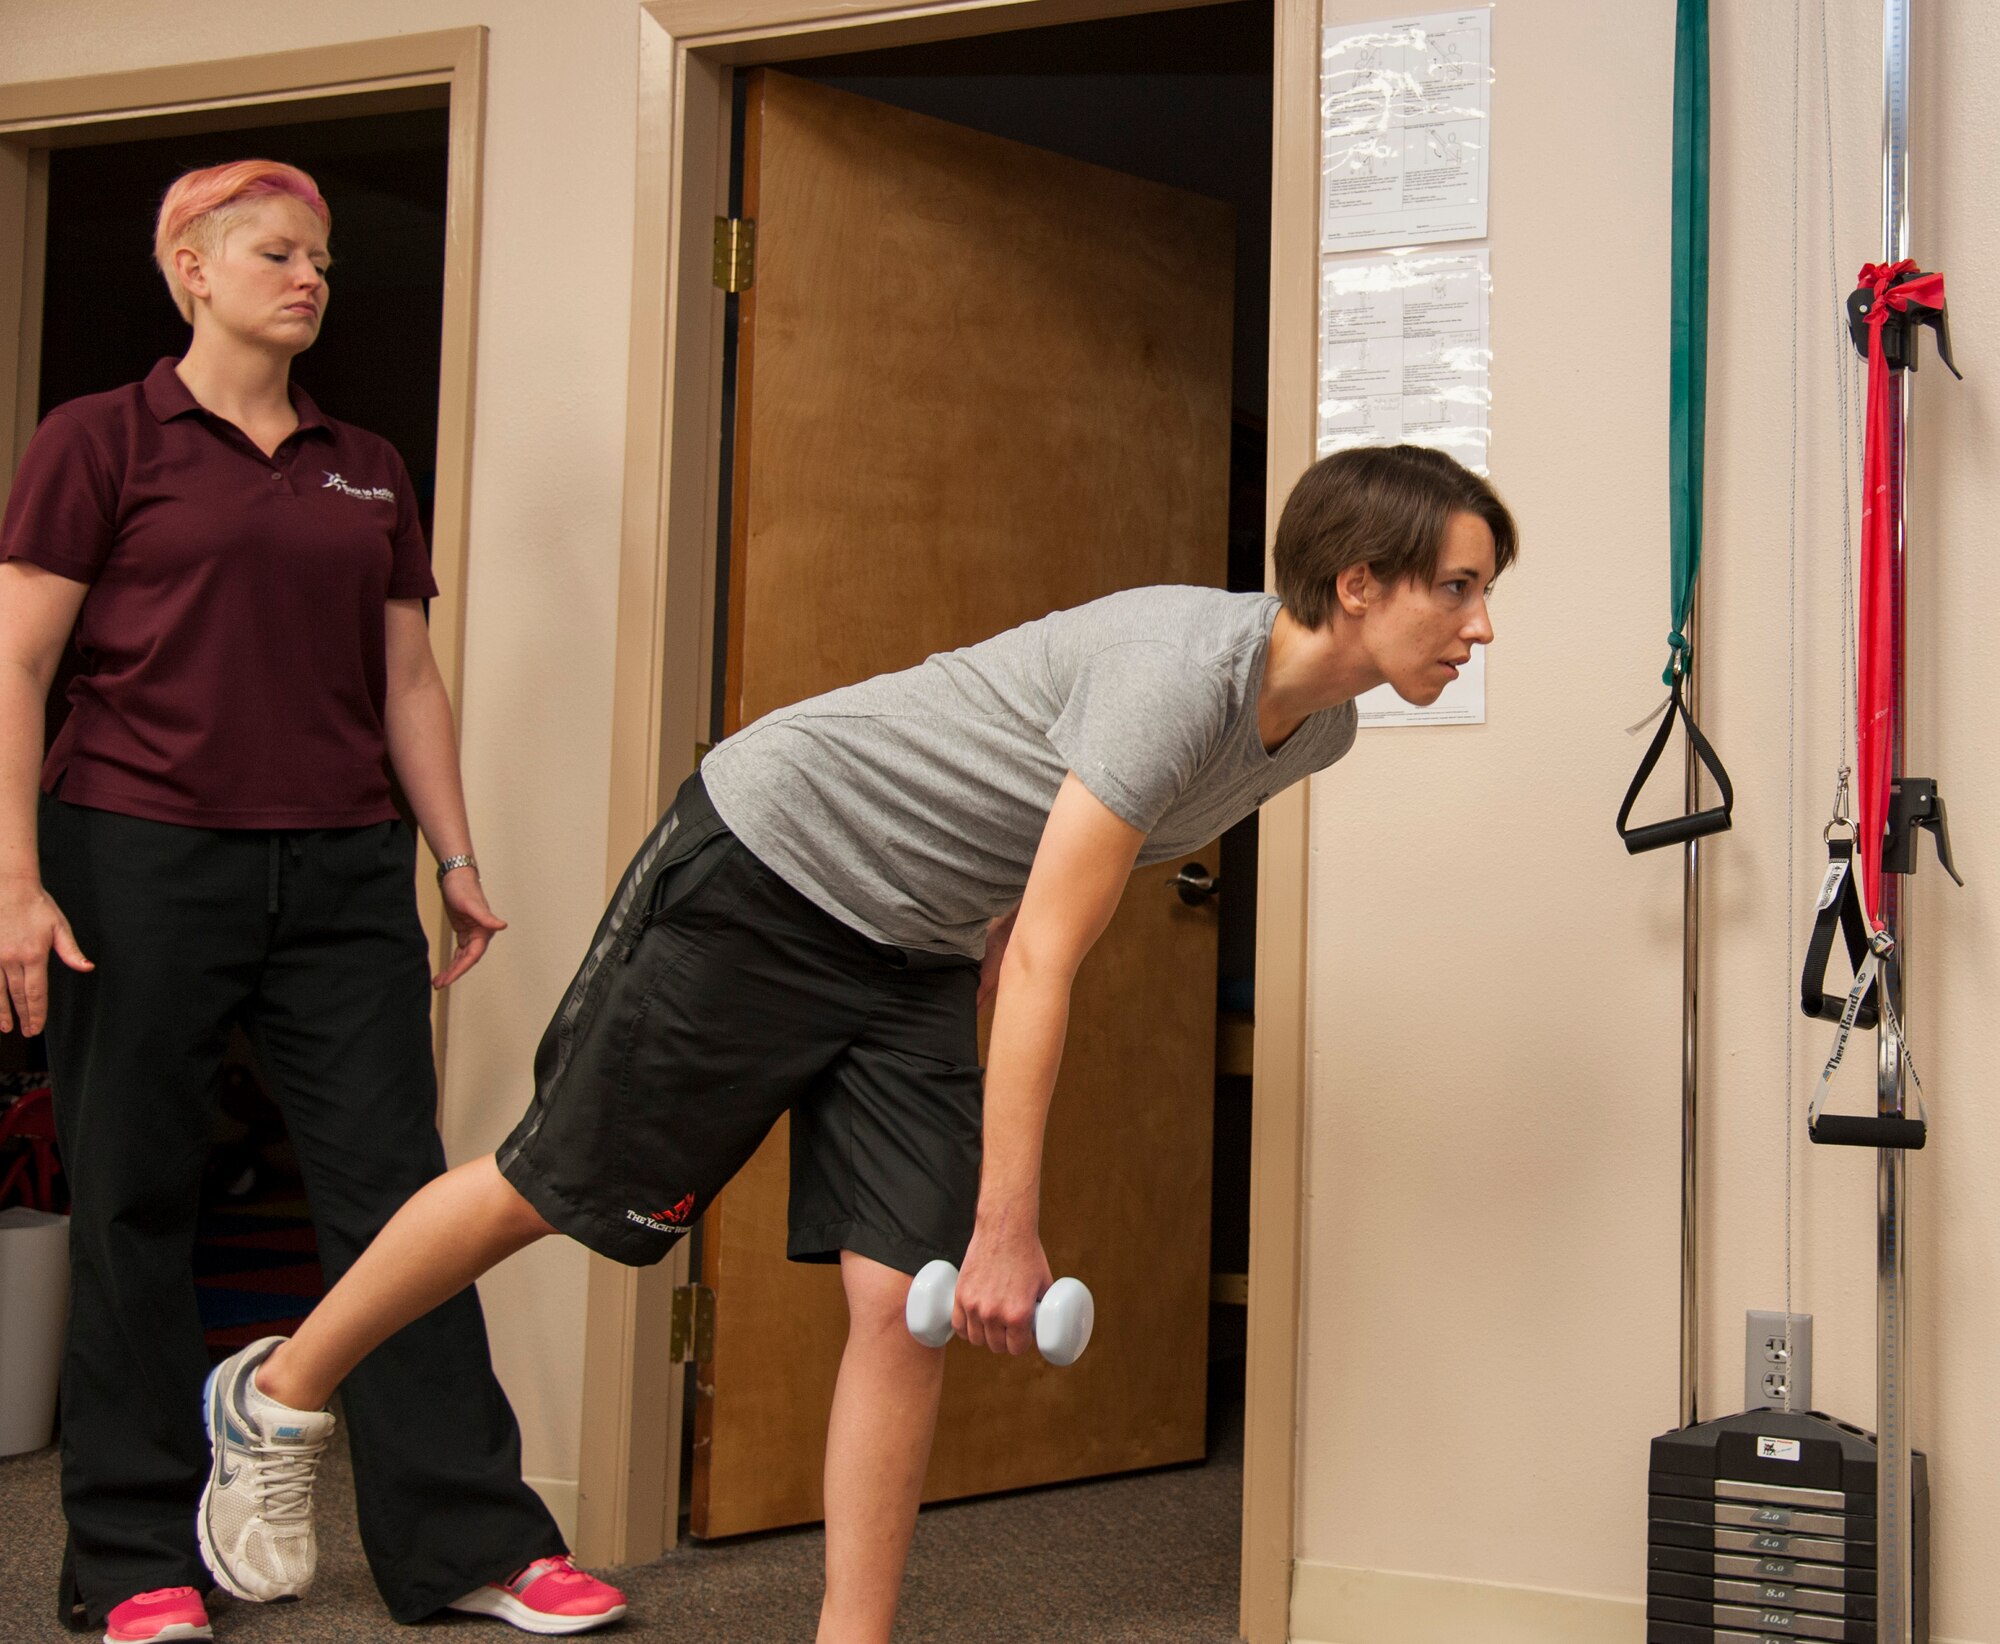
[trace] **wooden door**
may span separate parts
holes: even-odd
[[[765,70],[750,82],[743,210],[757,224],[757,272],[740,310],[725,726],[1126,586],[1222,582],[1225,570],[1233,226],[1226,206]],[[1204,1453],[1215,962],[1213,909],[1186,909],[1166,885],[1178,864],[1140,871],[1080,978],[1047,1141],[1043,1236],[1055,1272],[1082,1276],[1097,1295],[1097,1334],[1080,1364],[1062,1371],[953,1344],[926,1499],[941,1499],[1193,1459]],[[846,1324],[837,1270],[785,1262],[788,1131],[783,1124],[705,1218],[702,1277],[717,1295],[713,1359],[698,1374],[691,1526],[697,1535],[727,1535],[820,1518],[824,1431]]]

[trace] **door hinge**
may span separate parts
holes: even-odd
[[[715,285],[726,293],[740,293],[753,285],[755,276],[755,223],[751,220],[718,217],[715,221],[713,275]]]
[[[676,1287],[673,1293],[670,1332],[670,1362],[706,1364],[713,1358],[715,1319],[715,1292],[702,1284]]]

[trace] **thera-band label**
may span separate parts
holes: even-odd
[[[1817,903],[1817,911],[1823,912],[1832,906],[1839,892],[1850,865],[1844,858],[1830,863]]]
[[[1759,1436],[1757,1452],[1759,1459],[1798,1462],[1802,1460],[1802,1446],[1801,1441]]]

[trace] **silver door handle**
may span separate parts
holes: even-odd
[[[1200,863],[1192,862],[1185,865],[1169,883],[1186,906],[1194,907],[1216,896],[1220,889],[1220,882]]]

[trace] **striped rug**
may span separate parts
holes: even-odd
[[[219,1359],[262,1336],[291,1333],[324,1290],[306,1199],[297,1182],[279,1179],[240,1203],[217,1201],[206,1207],[198,1228],[194,1259],[198,1303],[211,1358]]]

